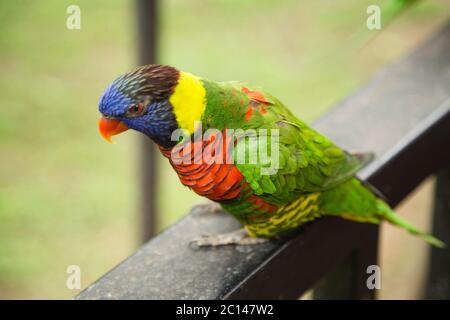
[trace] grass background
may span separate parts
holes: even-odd
[[[137,160],[137,133],[130,133],[117,137],[117,145],[111,146],[101,140],[97,131],[97,102],[103,90],[113,78],[137,64],[134,2],[122,0],[111,1],[65,0],[19,1],[0,1],[0,298],[71,298],[78,292],[66,289],[66,268],[73,264],[80,265],[82,273],[82,287],[86,286],[135,250],[139,243],[138,208],[139,167]],[[167,0],[161,2],[161,12],[158,55],[160,61],[215,80],[241,80],[261,85],[284,101],[300,117],[308,121],[315,119],[336,102],[355,89],[379,69],[411,49],[440,27],[449,16],[449,0],[423,0],[399,18],[368,45],[361,49],[355,47],[355,33],[365,26],[366,9],[369,4],[387,2],[363,0],[278,1],[264,0]],[[189,206],[201,200],[179,184],[175,175],[161,156],[159,182],[157,187],[160,228],[166,227],[188,211]],[[67,16],[66,9],[72,3],[81,7],[81,30],[68,30],[65,26]]]

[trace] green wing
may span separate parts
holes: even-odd
[[[246,158],[246,162],[242,164],[242,152],[240,162],[236,152],[245,149],[247,154],[258,154],[258,146],[261,142],[256,135],[249,135],[239,140],[235,149],[235,162],[238,168],[254,191],[268,202],[280,205],[286,204],[294,200],[303,193],[322,191],[332,188],[352,178],[356,172],[372,160],[372,154],[351,154],[344,151],[335,145],[327,138],[308,126],[297,118],[280,102],[275,98],[266,93],[263,94],[271,101],[265,114],[258,114],[259,119],[254,120],[257,125],[252,129],[267,129],[270,134],[276,128],[279,133],[278,142],[272,142],[268,139],[267,149],[268,158],[273,160],[269,163],[259,156],[257,161],[249,162],[250,156]],[[275,144],[273,149],[278,148],[278,157],[270,152],[273,143]],[[277,158],[279,166],[270,172],[269,168],[273,165]]]

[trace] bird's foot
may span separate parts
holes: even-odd
[[[229,233],[223,234],[212,235],[212,234],[207,235],[203,235],[199,238],[194,239],[189,243],[199,247],[208,246],[238,245],[252,245],[264,243],[270,240],[269,239],[263,238],[255,238],[250,236],[246,230],[243,228]]]
[[[200,210],[205,212],[206,213],[211,213],[215,214],[218,213],[223,212],[223,210],[219,203],[210,201],[209,201],[207,202],[206,202],[195,205],[196,208],[197,206]]]

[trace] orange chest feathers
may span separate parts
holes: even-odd
[[[198,141],[188,142],[181,145],[177,145],[171,149],[160,148],[163,155],[168,158],[172,166],[177,173],[182,184],[190,188],[199,195],[204,196],[214,201],[221,201],[230,200],[238,197],[242,190],[243,182],[244,178],[232,161],[227,161],[227,154],[224,146],[218,146],[216,141],[213,139],[210,141]]]

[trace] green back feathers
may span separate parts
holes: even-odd
[[[297,118],[277,99],[264,91],[233,82],[219,83],[203,80],[206,91],[207,106],[202,119],[208,128],[255,129],[267,129],[269,134],[274,129],[279,131],[279,139],[277,148],[279,152],[279,168],[275,175],[263,175],[261,170],[271,165],[262,161],[241,163],[237,160],[235,164],[256,193],[272,204],[283,205],[295,199],[302,193],[321,191],[332,188],[352,178],[356,172],[366,165],[373,157],[369,154],[352,155],[342,150],[336,146],[327,138],[308,126]],[[235,151],[242,148],[250,152],[258,153],[258,138],[254,135],[238,141]],[[252,101],[245,91],[259,92],[267,103]],[[252,108],[251,116],[246,118],[249,108]],[[270,159],[270,138],[267,152]]]

